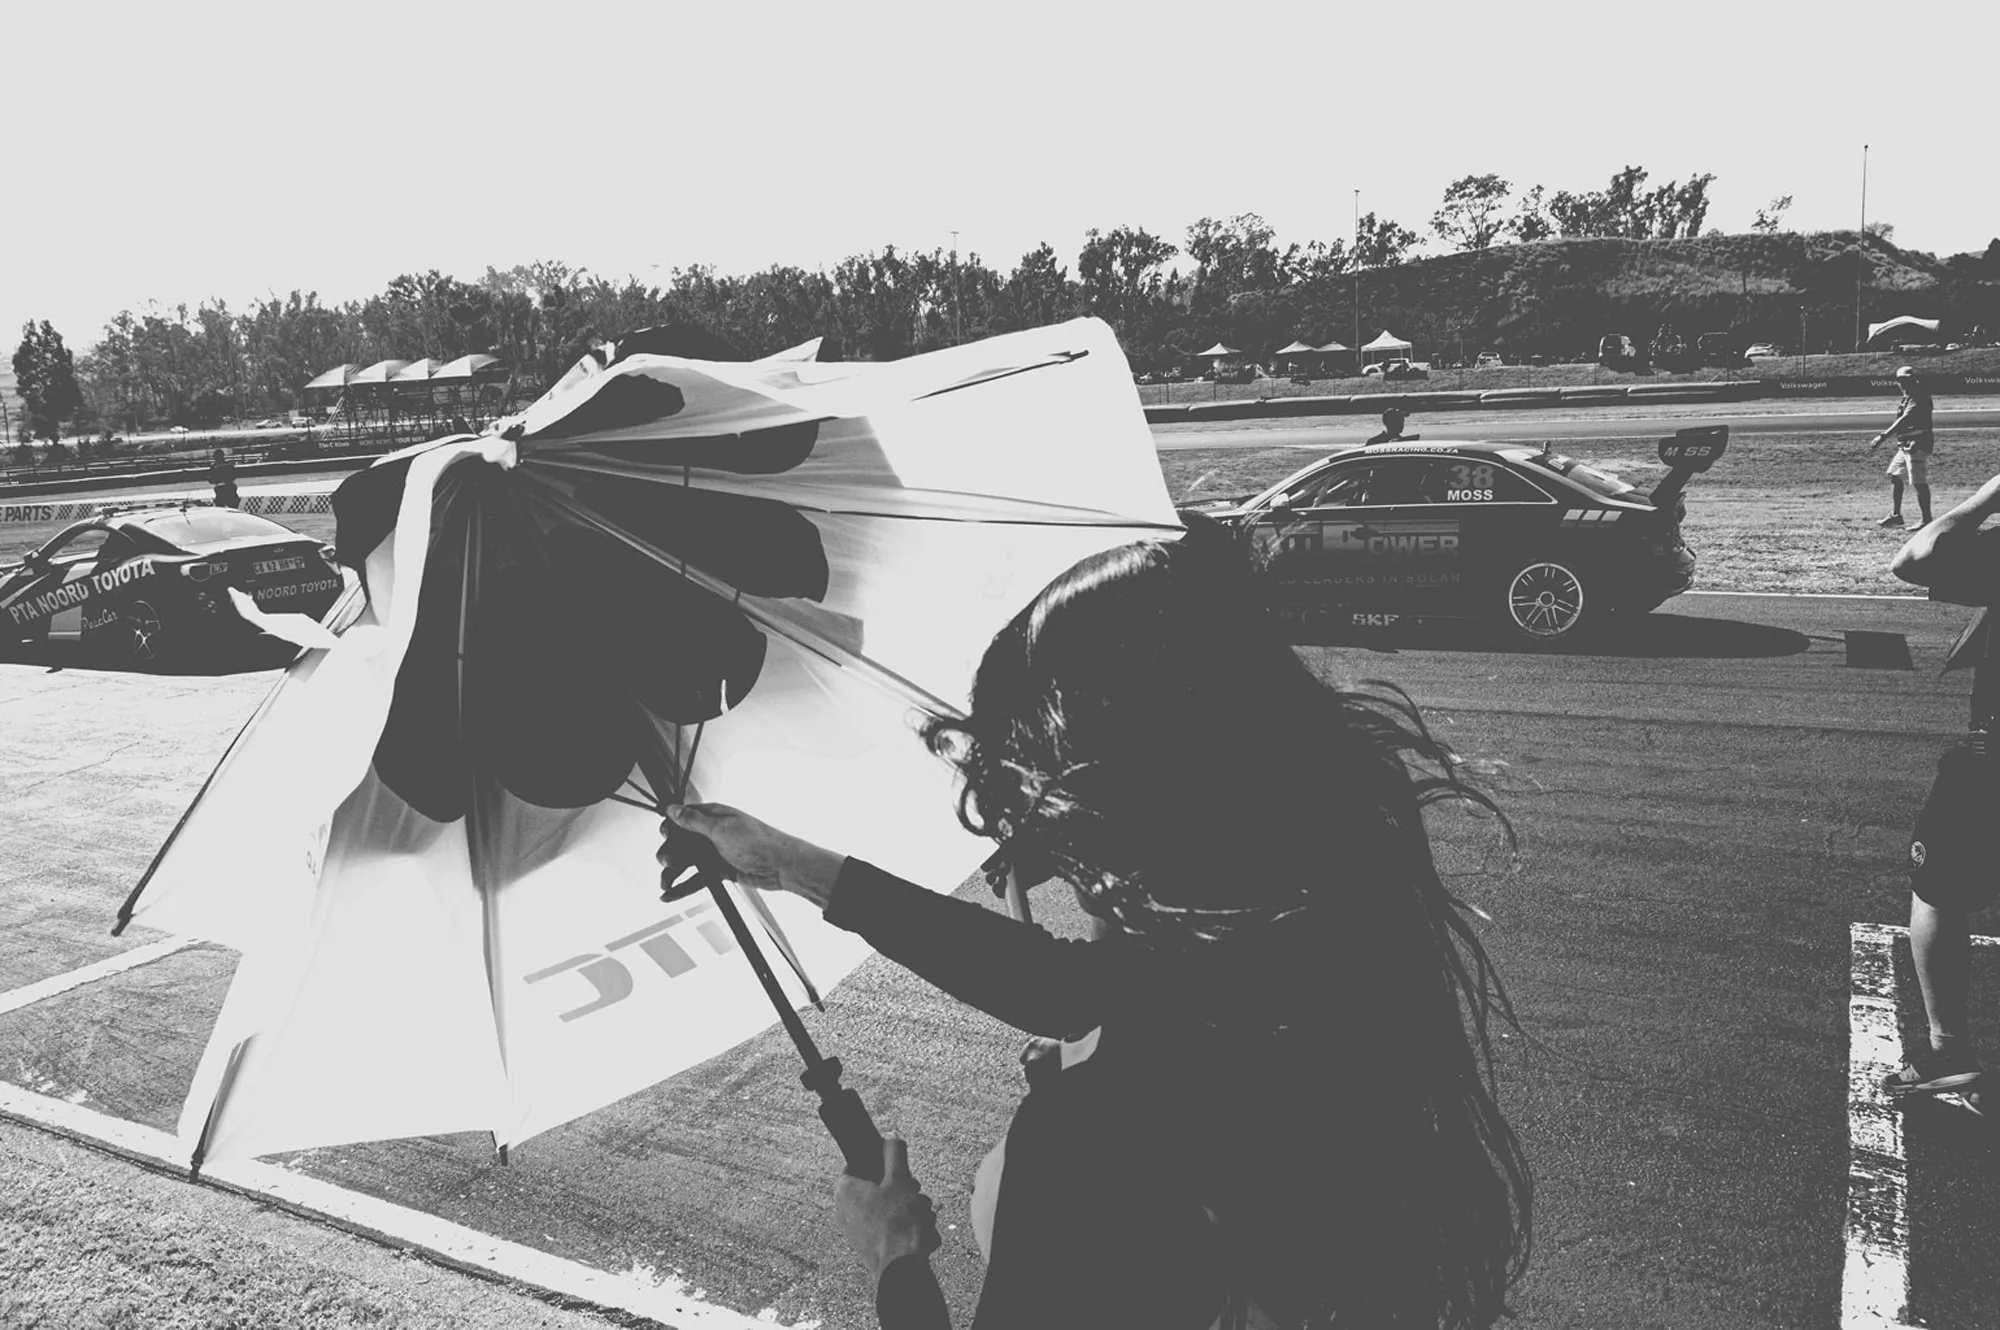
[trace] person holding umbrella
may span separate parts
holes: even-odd
[[[1143,540],[1087,558],[1056,579],[994,638],[975,675],[967,715],[930,719],[924,740],[963,775],[959,820],[998,842],[1020,886],[1055,877],[1069,883],[1093,924],[1090,941],[1062,942],[1027,922],[929,891],[720,804],[670,805],[666,828],[705,835],[744,885],[796,894],[939,988],[1037,1037],[1025,1059],[1029,1090],[974,1186],[972,1225],[989,1262],[974,1325],[1044,1327],[1384,1324],[1492,1325],[1526,1263],[1531,1191],[1527,1168],[1484,1063],[1489,1017],[1510,1012],[1486,957],[1434,867],[1421,809],[1453,796],[1486,805],[1406,700],[1325,685],[1293,653],[1259,606],[1247,553],[1220,527],[1195,518],[1181,540]],[[835,1210],[845,1237],[873,1274],[882,1325],[934,1329],[949,1322],[926,1258],[940,1243],[933,1212],[895,1136],[883,1143],[883,1180],[840,1179]]]

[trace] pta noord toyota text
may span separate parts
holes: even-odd
[[[1692,586],[1697,558],[1681,533],[1688,480],[1720,459],[1727,446],[1727,425],[1682,430],[1657,446],[1668,473],[1648,492],[1542,444],[1415,440],[1348,449],[1326,457],[1256,495],[1184,506],[1234,527],[1251,546],[1279,612],[1289,619],[1379,626],[1437,618],[1477,618],[1498,623],[1526,638],[1543,641],[1574,639],[1615,616],[1644,613]]]

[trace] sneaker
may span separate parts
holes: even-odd
[[[1964,1092],[1983,1076],[1976,1058],[1968,1053],[1939,1054],[1926,1050],[1910,1062],[1882,1079],[1881,1088],[1891,1102],[1948,1091]]]
[[[1878,526],[1882,528],[1901,528],[1905,526],[1904,518],[1899,514],[1892,514],[1879,521]]]

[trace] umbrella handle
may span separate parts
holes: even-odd
[[[840,1085],[841,1065],[838,1057],[828,1057],[802,1073],[800,1082],[820,1096],[819,1116],[843,1153],[848,1175],[867,1181],[880,1182],[883,1175],[882,1138],[858,1092]]]

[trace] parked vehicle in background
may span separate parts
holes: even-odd
[[[1751,345],[1743,352],[1743,360],[1747,363],[1759,357],[1781,356],[1785,354],[1782,350],[1773,344],[1760,342]]]
[[[1640,358],[1638,348],[1629,336],[1622,334],[1608,334],[1600,339],[1597,356],[1597,362],[1604,365],[1621,367],[1635,364]]]
[[[1378,362],[1365,366],[1362,372],[1364,376],[1382,376],[1385,380],[1406,379],[1428,379],[1430,366],[1404,358]]]
[[[1473,368],[1481,369],[1502,367],[1504,362],[1500,355],[1494,352],[1482,352],[1475,357]]]

